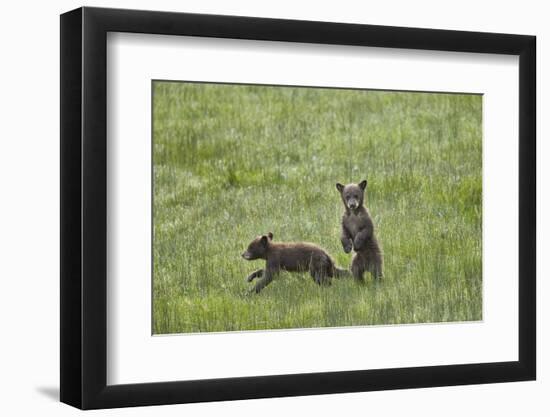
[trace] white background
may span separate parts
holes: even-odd
[[[59,231],[59,138],[59,13],[82,5],[71,1],[61,1],[51,4],[38,2],[8,3],[3,7],[1,31],[2,53],[2,86],[0,97],[3,147],[0,156],[0,177],[2,192],[0,235],[3,292],[0,304],[2,339],[0,359],[2,400],[0,409],[6,416],[38,413],[49,415],[72,415],[78,412],[57,402],[58,389]],[[537,382],[320,396],[104,411],[93,413],[101,415],[182,415],[271,415],[307,413],[330,416],[337,414],[364,414],[441,416],[488,415],[548,415],[549,410],[550,370],[548,359],[550,336],[550,308],[542,301],[550,295],[550,285],[546,279],[550,270],[547,253],[550,249],[550,222],[539,214],[550,209],[550,190],[542,188],[550,178],[550,168],[541,166],[550,156],[550,149],[541,140],[548,132],[548,122],[541,120],[550,94],[548,83],[542,81],[540,76],[548,66],[550,33],[543,2],[527,1],[513,3],[466,1],[447,4],[435,1],[395,2],[316,2],[280,1],[263,4],[253,0],[213,1],[135,1],[89,1],[87,5],[213,13],[410,26],[534,34],[538,36],[538,90],[539,183],[538,264],[539,361]]]
[[[107,383],[116,384],[329,371],[509,361],[517,361],[517,250],[517,243],[518,125],[518,57],[281,43],[235,40],[221,40],[127,34],[113,34],[108,37],[108,198],[108,364]],[[282,331],[240,332],[151,337],[151,174],[150,170],[151,150],[151,79],[168,79],[352,87],[483,93],[483,322],[430,324],[402,326],[376,326]],[[250,352],[262,352],[269,360],[256,362]],[[507,224],[507,239],[502,239],[502,224]],[[326,356],[327,351],[340,353]],[[222,356],[218,346],[224,346]]]

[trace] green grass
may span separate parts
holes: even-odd
[[[244,330],[482,320],[482,97],[474,95],[438,94],[153,82],[154,237],[153,318],[154,334]],[[245,261],[239,256],[255,236],[272,230],[277,241],[311,241],[327,249],[340,266],[349,267],[352,255],[343,253],[339,240],[342,205],[334,183],[356,181],[368,179],[368,204],[385,256],[385,279],[379,284],[368,275],[365,286],[348,279],[334,281],[331,287],[318,287],[307,274],[282,274],[259,295],[248,295],[251,285],[244,281],[249,272],[263,266],[263,261]]]

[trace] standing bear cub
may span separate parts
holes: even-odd
[[[337,183],[336,187],[340,194],[345,207],[345,211],[342,219],[341,242],[344,250],[347,254],[353,249],[356,253],[352,261],[351,270],[353,277],[359,281],[363,281],[363,275],[365,271],[371,272],[374,278],[382,278],[383,274],[383,256],[377,240],[374,233],[374,225],[371,217],[368,211],[364,205],[365,191],[368,182],[365,180],[357,184],[353,183],[345,185]]]
[[[249,283],[256,278],[260,278],[256,283],[253,291],[258,293],[271,282],[276,275],[282,270],[292,272],[309,272],[317,284],[322,285],[329,285],[331,277],[338,277],[349,276],[349,271],[337,267],[328,253],[323,249],[315,244],[303,242],[273,242],[273,235],[270,231],[267,235],[258,236],[249,244],[247,250],[241,255],[244,259],[249,260],[264,259],[266,262],[265,269],[259,269],[253,272],[246,278]]]

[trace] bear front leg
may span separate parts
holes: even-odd
[[[274,273],[271,271],[267,270],[265,271],[264,272],[263,277],[257,281],[253,289],[252,288],[252,292],[254,292],[257,294],[261,292],[263,288],[270,284],[274,277]]]
[[[353,241],[349,233],[348,232],[345,227],[342,227],[341,237],[341,241],[343,249],[345,253],[350,253],[353,247]]]
[[[254,280],[255,278],[259,278],[263,275],[264,271],[263,269],[258,269],[250,274],[246,279],[247,282],[250,282]]]

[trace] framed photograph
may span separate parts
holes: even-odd
[[[535,37],[531,36],[226,16],[93,8],[82,8],[61,15],[61,402],[87,409],[533,380],[536,375]]]

